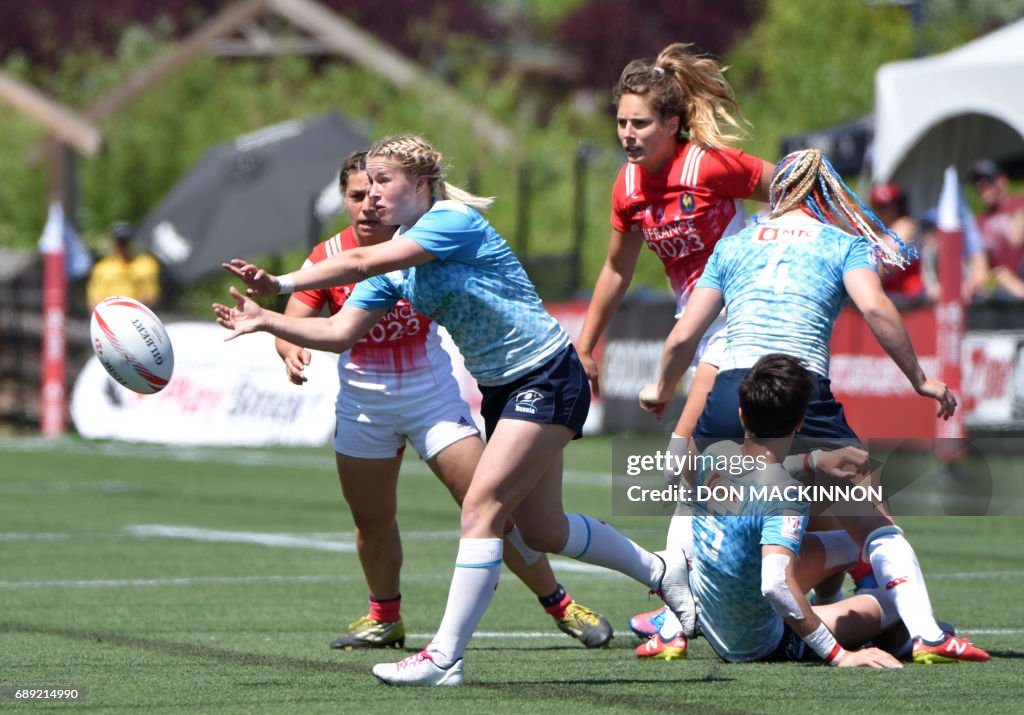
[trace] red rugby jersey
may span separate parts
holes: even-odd
[[[623,233],[639,231],[650,249],[662,260],[674,292],[681,303],[688,296],[699,277],[715,245],[737,214],[737,200],[750,197],[760,180],[764,162],[737,149],[705,149],[689,141],[678,146],[676,151],[658,172],[651,173],[634,164],[627,163],[621,170],[613,188],[611,222],[614,229]]]
[[[362,338],[350,349],[347,360],[349,368],[369,372],[380,371],[398,373],[408,372],[426,365],[427,341],[432,329],[432,321],[414,310],[406,301],[401,300]],[[332,315],[338,313],[352,292],[355,284],[294,292],[296,298],[319,312],[327,305]],[[342,251],[359,247],[353,229],[350,227],[314,247],[303,267],[317,263]]]

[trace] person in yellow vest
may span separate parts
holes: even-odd
[[[151,254],[136,251],[133,245],[134,228],[129,222],[117,221],[109,228],[114,243],[109,253],[94,265],[86,289],[87,299],[90,309],[109,296],[126,296],[137,300],[154,309],[160,300],[161,292],[159,279],[161,266]]]

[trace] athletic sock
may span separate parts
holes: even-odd
[[[688,506],[681,503],[677,505],[676,512],[671,519],[666,539],[666,551],[683,551],[691,560],[693,553],[693,532],[692,527],[693,517]],[[664,618],[659,633],[663,641],[668,641],[682,634],[682,625],[671,609],[665,607],[664,612]],[[673,435],[673,441],[677,437]]]
[[[435,663],[442,668],[447,668],[461,657],[490,602],[497,587],[502,560],[502,539],[492,538],[461,538],[445,612],[436,635],[426,649]]]
[[[659,634],[664,641],[668,641],[682,634],[683,629],[681,623],[671,609],[666,607],[664,610],[664,619]]]
[[[943,634],[935,619],[925,583],[915,552],[898,527],[885,527],[869,534],[865,547],[878,583],[878,588],[891,592],[898,612],[911,636],[918,637],[931,641],[942,638]]]
[[[666,538],[666,552],[681,551],[687,554],[689,560],[694,553],[693,542],[693,530],[692,526],[693,518],[687,506],[679,505],[676,512],[671,518]],[[685,509],[685,513],[679,512]]]
[[[556,619],[561,621],[565,616],[566,610],[572,601],[571,596],[567,593],[562,585],[558,584],[556,589],[552,594],[542,597],[538,597],[538,600],[546,612]]]
[[[400,621],[401,593],[397,596],[390,599],[378,599],[371,595],[369,598],[369,620],[388,623]]]
[[[665,570],[664,562],[656,555],[642,548],[604,522],[581,514],[566,514],[569,533],[567,541],[560,555],[618,571],[644,584],[651,590],[657,590]]]

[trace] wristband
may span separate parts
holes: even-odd
[[[804,642],[815,651],[820,658],[830,665],[837,665],[846,652],[838,643],[833,635],[823,623],[810,634],[803,638]]]
[[[278,288],[278,294],[286,294],[294,292],[295,288],[295,280],[292,274],[286,274],[277,276]]]

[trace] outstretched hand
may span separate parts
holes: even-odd
[[[217,322],[223,327],[233,332],[224,341],[231,340],[240,335],[254,332],[263,328],[263,310],[258,304],[244,296],[232,286],[229,290],[237,305],[231,307],[217,303],[212,306],[215,313]]]
[[[280,292],[280,284],[276,277],[259,267],[240,259],[233,259],[228,262],[222,263],[222,267],[241,279],[247,286],[247,295],[255,297],[262,296],[274,295]]]

